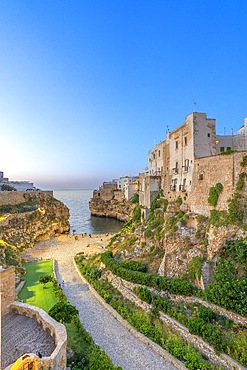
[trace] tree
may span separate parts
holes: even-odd
[[[7,184],[3,184],[1,187],[1,190],[4,191],[16,191],[16,189],[12,186]]]
[[[39,282],[44,285],[43,288],[45,288],[47,283],[50,282],[52,282],[53,278],[51,275],[47,275],[43,276],[40,276],[39,278]]]
[[[73,306],[68,303],[63,302],[59,302],[53,306],[49,311],[48,314],[56,320],[56,321],[64,323],[70,323],[72,320],[73,316],[77,315],[78,314],[78,310]]]

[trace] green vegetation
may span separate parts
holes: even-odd
[[[135,206],[133,213],[133,222],[139,222],[141,219],[141,208],[139,204]]]
[[[2,240],[0,240],[0,262],[2,266],[10,266],[10,265],[14,266],[18,266],[20,263],[20,258],[18,249],[14,247],[8,243]]]
[[[135,193],[131,200],[131,202],[135,204],[139,204],[139,194],[137,193]]]
[[[78,310],[75,307],[64,301],[61,301],[57,303],[48,311],[48,314],[56,320],[56,321],[64,323],[70,323],[72,320],[73,316],[75,316],[79,314]]]
[[[134,260],[129,260],[131,261],[122,261],[120,262],[121,266],[125,268],[133,271],[146,272],[147,272],[147,267],[145,263],[142,263],[138,261]]]
[[[225,151],[220,153],[220,155],[229,155],[235,152],[237,152],[231,149],[229,149]]]
[[[243,189],[245,181],[246,176],[247,178],[247,173],[245,172],[243,172],[239,174],[239,178],[237,183],[236,186],[236,191],[239,191]]]
[[[240,163],[241,167],[246,167],[247,165],[247,156],[244,156],[242,162]]]
[[[104,351],[101,350],[99,346],[95,345],[91,337],[84,328],[79,319],[78,312],[74,306],[70,305],[62,290],[55,279],[47,283],[47,288],[43,289],[42,285],[38,282],[40,277],[45,277],[52,275],[52,261],[40,261],[42,262],[27,263],[25,264],[26,270],[26,283],[19,295],[19,299],[25,299],[27,303],[40,307],[46,311],[57,320],[65,323],[68,336],[68,346],[74,351],[74,355],[68,362],[72,370],[98,370],[102,369],[113,370],[121,370],[121,367],[114,366],[109,358]],[[93,276],[97,279],[100,275],[94,274]]]
[[[21,213],[33,211],[37,209],[38,207],[38,206],[34,201],[30,200],[29,201],[21,203],[14,205],[4,205],[0,206],[0,215],[11,214],[17,213]]]
[[[156,296],[157,305],[150,314],[145,314],[142,310],[135,307],[133,303],[123,298],[119,291],[115,288],[107,281],[103,279],[98,280],[92,278],[91,269],[96,269],[95,260],[90,260],[86,261],[81,257],[76,259],[81,271],[98,292],[114,309],[118,311],[120,315],[139,331],[183,362],[188,369],[196,370],[201,369],[210,369],[210,370],[219,368],[205,361],[200,353],[189,344],[184,341],[178,334],[174,334],[166,324],[160,322],[158,312],[159,307],[158,300],[162,300],[161,296]],[[153,297],[149,290],[143,287],[138,287],[137,290],[148,303]],[[170,301],[168,305],[170,307]]]
[[[208,203],[213,206],[216,207],[218,202],[219,197],[223,190],[223,185],[221,183],[217,183],[216,185],[210,188],[209,194]]]
[[[39,279],[39,283],[43,284],[43,288],[46,288],[46,284],[49,282],[52,282],[53,281],[53,277],[50,275],[46,275],[44,276],[40,276]]]
[[[191,334],[194,334],[199,336],[212,345],[217,352],[226,352],[227,346],[226,335],[209,322],[214,318],[217,316],[214,313],[214,312],[201,305],[198,317],[189,317],[185,315],[184,311],[185,311],[183,303],[177,304],[177,306],[171,303],[171,301],[158,295],[152,294],[146,287],[138,287],[135,292],[141,300],[145,301],[150,304],[157,310],[162,311],[169,316],[186,326]]]
[[[112,273],[126,280],[134,283],[146,285],[154,288],[158,290],[168,291],[173,294],[183,295],[190,296],[194,294],[198,289],[191,284],[188,280],[181,278],[169,278],[161,276],[154,274],[149,274],[141,272],[129,270],[116,263],[114,259],[111,251],[107,251],[100,256],[102,261]]]
[[[201,278],[201,274],[203,262],[203,259],[200,257],[196,256],[195,258],[194,256],[188,264],[188,274],[190,279],[194,281],[197,280],[199,280]]]
[[[1,190],[4,191],[16,191],[16,189],[12,186],[8,184],[4,184],[1,186]]]
[[[52,260],[47,261],[33,262],[25,263],[24,265],[26,272],[25,279],[26,277],[26,283],[19,294],[19,299],[29,304],[39,307],[43,309],[47,312],[58,302],[54,292],[52,282],[47,283],[46,289],[44,291],[42,284],[39,283],[39,278],[42,276],[51,275],[53,274],[52,267]]]
[[[206,295],[207,299],[219,306],[225,307],[226,309],[234,311],[241,315],[247,315],[247,279],[243,278],[237,279],[237,269],[235,265],[229,260],[224,260],[219,258],[213,277],[213,283],[210,284],[206,290]]]

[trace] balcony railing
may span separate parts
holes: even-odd
[[[186,185],[179,185],[179,191],[185,192],[186,191],[185,186]]]
[[[171,184],[170,186],[170,190],[175,191],[176,191],[176,185]]]
[[[178,174],[179,170],[178,167],[176,167],[172,169],[174,173],[174,174]]]

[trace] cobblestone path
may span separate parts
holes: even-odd
[[[47,259],[56,259],[58,263],[58,278],[60,284],[64,279],[65,283],[63,289],[68,299],[72,305],[76,306],[80,314],[80,319],[86,330],[90,333],[94,340],[110,357],[114,364],[120,366],[125,370],[176,370],[176,367],[171,364],[149,347],[139,340],[117,321],[97,300],[83,283],[79,277],[73,265],[73,257],[78,253],[83,251],[88,254],[95,253],[105,247],[108,243],[104,235],[96,235],[91,238],[82,238],[77,241],[71,238],[64,237],[52,238],[46,241],[40,241],[32,248],[25,250],[24,258],[28,260]],[[90,242],[90,248],[86,247]]]
[[[85,284],[83,284],[74,267],[71,259],[67,260],[62,260],[58,261],[58,273],[60,279],[65,281],[63,289],[68,299],[72,305],[76,306],[80,314],[80,319],[86,329],[92,336],[95,342],[104,350],[108,353],[114,364],[120,366],[125,370],[175,370],[176,368],[139,340],[134,336],[115,319],[97,300],[90,292]]]

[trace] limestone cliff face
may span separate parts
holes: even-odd
[[[132,202],[124,200],[120,201],[119,201],[115,199],[107,200],[103,200],[99,198],[92,198],[89,203],[89,207],[91,214],[91,215],[100,216],[110,217],[118,219],[118,220],[126,222],[130,220],[132,217],[135,206]]]
[[[13,198],[18,197],[17,202],[15,205],[12,198],[12,206],[1,203],[1,214],[5,213],[0,219],[0,239],[10,244],[15,247],[23,249],[34,245],[35,241],[48,238],[53,235],[68,232],[70,228],[69,221],[69,210],[64,204],[53,197],[51,192],[33,192],[27,193],[23,192],[21,202],[17,195],[13,193]],[[11,198],[11,193],[7,195]]]

